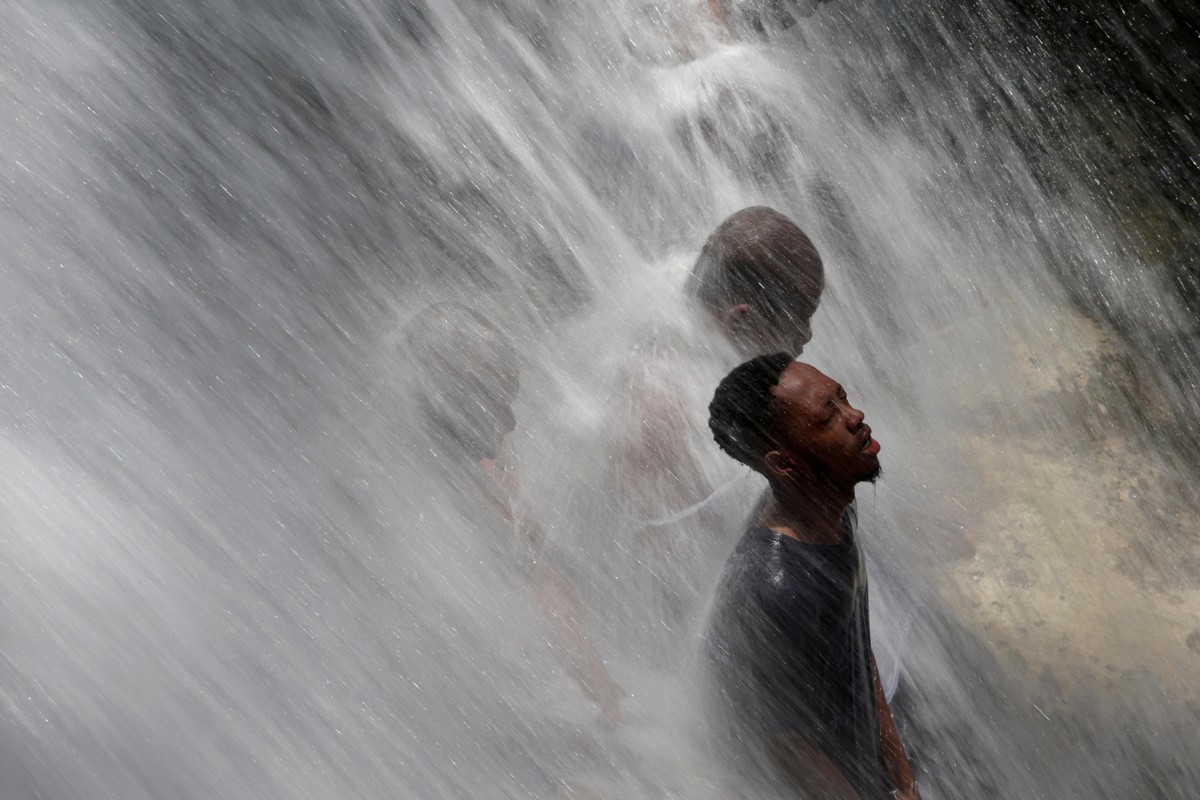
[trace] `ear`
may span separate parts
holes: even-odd
[[[745,325],[753,311],[753,307],[747,303],[741,303],[728,309],[723,316],[722,321],[723,325],[729,333],[736,336],[743,331]]]
[[[782,451],[778,450],[772,450],[765,454],[763,458],[767,476],[776,479],[790,479],[796,476],[795,464],[791,457]]]

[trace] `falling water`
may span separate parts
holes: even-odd
[[[1146,228],[1114,215],[1113,184],[1088,146],[1107,107],[1115,118],[1136,108],[1069,94],[1073,64],[1008,8],[937,10],[884,3],[824,4],[794,27],[728,37],[702,16],[702,3],[404,0],[191,2],[17,0],[0,9],[4,358],[0,382],[3,796],[13,798],[728,797],[705,752],[689,646],[711,581],[760,487],[706,443],[700,409],[731,358],[682,299],[681,284],[706,235],[726,214],[751,203],[781,208],[813,235],[830,281],[805,356],[837,375],[868,414],[884,447],[886,479],[858,497],[875,581],[875,636],[927,797],[1192,797],[1197,789],[1200,569],[1194,285],[1150,255]],[[587,633],[626,695],[617,721],[605,720],[544,645],[530,591],[472,524],[468,483],[433,469],[407,393],[401,326],[429,302],[481,303],[517,343],[523,361],[514,450],[530,513],[585,608]],[[664,398],[654,422],[672,435],[646,443],[633,398]],[[1168,108],[1157,118],[1195,155],[1195,121]],[[655,581],[682,588],[683,608],[655,606]],[[1163,163],[1131,167],[1124,178],[1145,190]],[[671,470],[626,469],[646,446]],[[1181,242],[1195,221],[1168,212]]]

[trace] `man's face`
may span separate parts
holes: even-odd
[[[730,327],[735,343],[744,355],[751,356],[768,352],[786,352],[798,356],[812,338],[811,321],[820,301],[825,285],[819,257],[807,238],[799,233],[796,241],[790,244],[791,250],[774,264],[771,276],[763,281],[756,296],[747,298],[743,317]]]
[[[501,450],[503,438],[515,429],[516,421],[512,407],[519,389],[519,375],[515,369],[499,369],[485,365],[471,372],[447,373],[423,394],[422,399],[429,417],[476,458],[496,458]]]
[[[484,366],[466,383],[467,390],[463,399],[465,406],[475,414],[476,434],[491,458],[499,452],[503,438],[515,430],[516,422],[513,407],[519,388],[519,377],[517,371],[500,369],[490,366]]]
[[[872,438],[870,426],[865,424],[863,413],[851,405],[842,386],[810,365],[796,362],[786,368],[773,392],[778,405],[775,416],[776,432],[781,451],[794,462],[804,478],[828,481],[836,486],[849,488],[860,482],[874,480],[880,473],[879,444]]]
[[[769,305],[765,304],[756,309],[757,323],[758,352],[787,352],[793,355],[799,355],[812,338],[811,322],[824,287],[821,278],[798,278],[778,301]]]

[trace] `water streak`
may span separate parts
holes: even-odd
[[[877,638],[901,686],[897,701],[929,797],[1183,797],[1195,789],[1200,590],[1194,350],[1158,352],[1195,332],[1187,301],[1116,226],[1056,127],[1075,118],[1054,53],[1032,47],[1006,9],[988,6],[969,27],[957,13],[891,3],[823,4],[797,27],[734,40],[701,17],[703,3],[419,2],[392,0],[153,3],[19,0],[0,9],[3,226],[0,404],[3,659],[0,692],[6,798],[528,797],[583,792],[624,797],[725,796],[704,755],[687,645],[737,522],[762,488],[750,478],[697,506],[740,472],[708,444],[701,410],[718,376],[736,359],[681,297],[682,281],[709,229],[737,207],[767,203],[799,220],[824,254],[829,283],[806,356],[839,375],[880,433],[888,479],[859,498],[876,584]],[[428,433],[414,422],[397,329],[431,301],[481,302],[523,353],[515,452],[530,511],[588,609],[588,630],[629,697],[620,723],[605,722],[547,649],[531,594],[472,521],[471,479],[430,468]],[[643,441],[632,395],[655,399],[663,441]],[[648,446],[673,471],[625,469]]]

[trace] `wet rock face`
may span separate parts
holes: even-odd
[[[946,527],[962,531],[958,549],[938,548],[934,557],[945,560],[945,599],[994,645],[1019,657],[1033,671],[1048,674],[1072,690],[1091,681],[1114,681],[1133,671],[1146,670],[1183,697],[1199,700],[1191,679],[1200,665],[1200,634],[1194,626],[1200,612],[1200,514],[1190,469],[1162,456],[1153,444],[1154,431],[1171,426],[1169,409],[1142,374],[1139,364],[1107,327],[1062,307],[1042,321],[1048,336],[1041,340],[1014,333],[989,359],[994,385],[965,379],[954,392],[969,427],[956,436],[969,455],[970,479],[955,478],[941,463],[922,464],[919,471],[954,495],[943,511]],[[1042,414],[1014,413],[1014,407],[1048,410]]]
[[[1122,3],[1112,0],[1065,4],[1012,0],[1003,4],[970,2],[939,12],[938,22],[948,30],[946,53],[921,51],[917,43],[942,34],[925,30],[913,37],[918,62],[933,81],[951,81],[964,60],[979,59],[983,75],[972,88],[971,112],[1002,140],[1009,136],[1049,206],[1028,213],[1038,219],[1033,231],[1051,268],[1079,310],[1111,325],[1142,359],[1162,369],[1178,395],[1172,402],[1194,423],[1200,419],[1200,404],[1187,397],[1198,377],[1193,354],[1200,350],[1200,95],[1200,62],[1194,56],[1200,32],[1200,5],[1193,0]],[[1002,172],[1010,154],[996,152],[993,169]],[[1200,441],[1185,432],[1189,448],[1196,449]]]
[[[1152,438],[1169,423],[1170,408],[1142,372],[1145,365],[1109,327],[1066,307],[1057,307],[1029,331],[996,330],[982,375],[967,375],[952,388],[950,404],[961,414],[945,418],[944,438],[925,437],[912,468],[924,484],[925,525],[908,527],[939,575],[938,600],[923,623],[935,628],[937,641],[950,643],[944,658],[965,665],[974,715],[948,713],[946,699],[934,691],[902,708],[915,727],[907,737],[933,788],[959,764],[992,746],[997,731],[1020,730],[1031,734],[1014,746],[1037,779],[1029,795],[1068,796],[1083,785],[1101,786],[1114,796],[1184,798],[1195,784],[1194,731],[1200,716],[1200,695],[1194,683],[1200,664],[1200,512],[1192,464],[1176,462]],[[977,770],[969,778],[979,783],[961,796],[1005,797],[1004,777]],[[948,349],[974,335],[967,324],[939,332]],[[909,654],[913,670],[934,669],[919,652]]]
[[[1086,3],[1050,4],[1012,0],[1019,31],[1047,49],[1065,69],[1062,78],[1063,88],[1074,106],[1094,109],[1099,128],[1136,161],[1142,161],[1139,180],[1155,187],[1180,207],[1196,208],[1195,177],[1200,174],[1200,165],[1194,161],[1197,131],[1200,120],[1200,63],[1193,57],[1200,30],[1200,5],[1192,0],[1152,0],[1142,3],[1126,3],[1115,0],[1090,0]],[[1122,130],[1136,129],[1138,139],[1122,141]]]
[[[1153,309],[1124,308],[1113,302],[1113,289],[1097,281],[1088,263],[1065,254],[1059,261],[1059,278],[1073,291],[1080,309],[1111,322],[1121,334],[1149,350],[1179,387],[1195,382],[1191,356],[1200,344],[1200,162],[1200,61],[1193,56],[1200,33],[1200,6],[1192,0],[1171,0],[1133,4],[1102,0],[1079,4],[1047,4],[1014,0],[1012,6],[1020,20],[1018,27],[1031,43],[1051,54],[1058,68],[1062,109],[1050,126],[1054,136],[1046,145],[1052,157],[1065,159],[1065,170],[1085,176],[1089,194],[1107,211],[1121,259],[1143,264],[1159,286],[1179,302],[1180,318],[1157,324],[1148,319]]]

